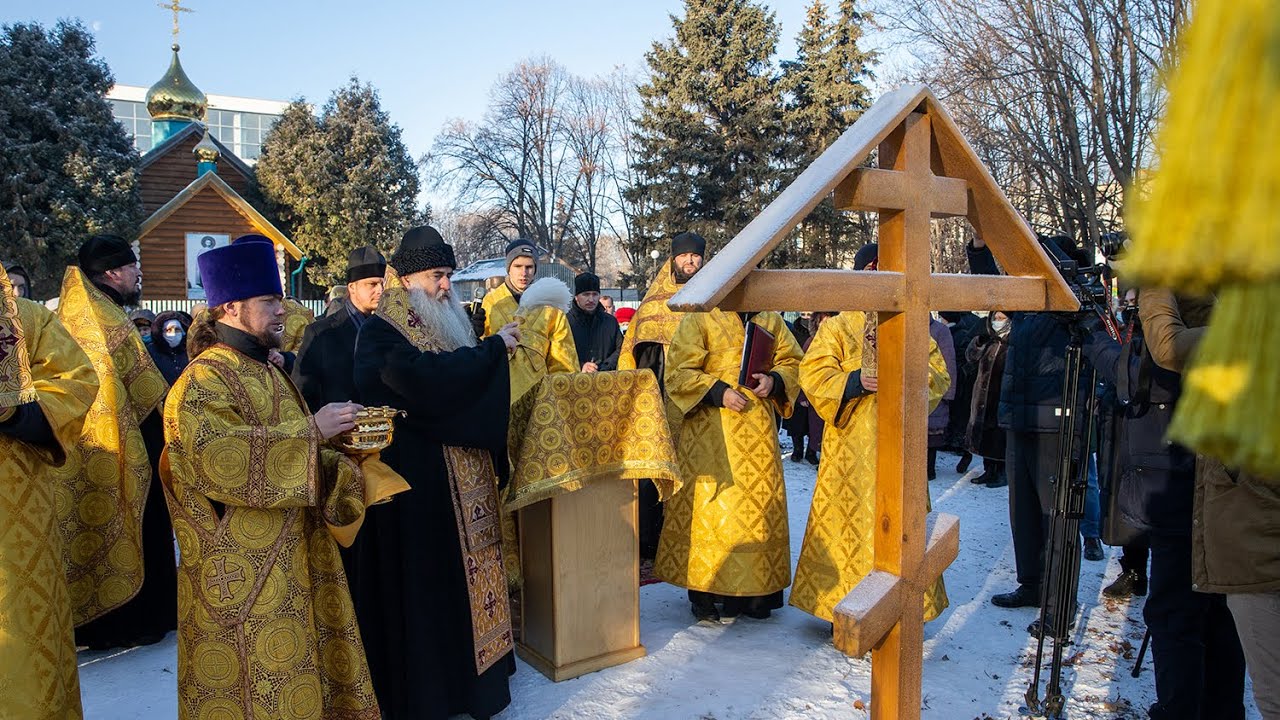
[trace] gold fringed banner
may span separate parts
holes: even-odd
[[[15,295],[7,275],[0,267],[0,412],[34,401],[36,397],[23,330],[19,320]]]
[[[1126,216],[1134,241],[1122,268],[1132,281],[1198,293],[1235,282],[1256,282],[1280,278],[1280,179],[1280,33],[1280,5],[1274,0],[1200,0],[1184,36],[1185,44],[1169,87],[1168,111],[1157,140],[1160,160],[1148,186],[1138,185]]]
[[[1280,279],[1263,284],[1235,285],[1221,289],[1210,323],[1200,342],[1191,368],[1187,372],[1169,436],[1198,452],[1216,457],[1228,465],[1267,477],[1280,477],[1280,398],[1280,324],[1275,317],[1275,308],[1280,307]]]
[[[679,471],[657,383],[651,371],[551,374],[512,408],[509,443],[514,469],[505,497],[506,510],[514,510],[600,481],[652,478],[664,500],[680,488]]]

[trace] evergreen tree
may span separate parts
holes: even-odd
[[[115,82],[106,64],[95,55],[95,38],[79,23],[62,21],[50,30],[36,24],[7,24],[0,32],[0,179],[0,256],[20,262],[31,272],[36,298],[56,295],[65,266],[75,261],[78,246],[92,233],[113,233],[132,239],[143,216],[137,178],[139,156],[124,128],[114,120],[105,94]]]
[[[870,15],[858,10],[855,0],[841,0],[835,22],[829,21],[823,0],[814,0],[807,13],[805,25],[797,37],[797,59],[783,63],[782,85],[785,99],[784,122],[789,143],[787,177],[794,178],[846,130],[871,105],[866,82],[872,78],[870,67],[875,61],[875,54],[861,49],[858,44],[864,24],[870,21]],[[811,267],[838,267],[851,260],[857,249],[870,238],[865,218],[836,211],[829,197],[821,203],[799,227],[790,242],[779,246],[770,259],[773,265]]]
[[[711,250],[720,248],[748,223],[776,195],[784,149],[778,79],[773,61],[780,32],[773,13],[752,0],[685,0],[684,18],[673,17],[674,38],[654,44],[646,56],[650,77],[639,89],[642,108],[636,125],[635,182],[625,194],[636,209],[628,251],[633,256],[646,256],[652,247],[664,252],[666,242],[675,234],[690,228],[707,238]]]
[[[323,283],[343,283],[348,251],[369,243],[389,254],[406,228],[425,219],[430,211],[417,209],[420,182],[417,168],[401,138],[401,130],[381,107],[378,92],[354,77],[347,84],[334,92],[316,119],[304,101],[293,102],[264,141],[255,175],[270,212],[289,230],[293,240],[316,264],[317,279]]]

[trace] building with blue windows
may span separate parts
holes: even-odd
[[[115,85],[106,95],[113,108],[113,115],[133,137],[136,149],[144,155],[194,119],[203,122],[208,128],[210,135],[248,164],[254,164],[260,153],[262,140],[288,106],[287,102],[202,93],[187,77],[178,59],[176,44],[168,72],[151,88],[120,84]]]

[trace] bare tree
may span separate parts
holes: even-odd
[[[435,214],[433,224],[453,246],[460,267],[464,267],[476,261],[501,255],[507,240],[503,232],[503,227],[508,224],[504,219],[500,210],[493,208],[471,211],[453,207],[449,207]]]
[[[611,187],[605,220],[612,235],[623,240],[620,244],[632,271],[624,274],[624,279],[642,287],[646,286],[650,278],[637,271],[653,264],[640,245],[624,241],[632,237],[634,218],[649,211],[645,206],[654,202],[648,194],[642,194],[631,201],[625,191],[635,185],[638,179],[635,164],[638,152],[638,145],[634,132],[641,109],[640,97],[637,89],[639,81],[635,74],[623,67],[619,67],[601,81],[601,91],[608,99],[606,105],[609,112],[609,121],[612,128],[610,152],[606,153],[607,173]]]
[[[529,237],[552,255],[595,272],[601,240],[607,237],[628,237],[633,211],[622,199],[622,189],[630,183],[632,126],[636,103],[635,80],[621,70],[597,79],[577,78],[549,59],[521,63],[494,85],[487,114],[478,125],[454,119],[438,137],[424,162],[430,173],[456,191],[458,207],[482,217],[504,235]]]
[[[572,192],[576,195],[575,212],[569,217],[570,229],[567,239],[574,256],[585,270],[596,273],[598,245],[609,227],[608,217],[616,195],[610,175],[609,155],[612,151],[617,130],[611,123],[608,88],[602,81],[574,78],[570,84],[570,107],[562,122],[562,137],[567,149],[577,162],[577,172],[564,172],[563,181],[573,183]]]
[[[500,208],[503,231],[530,239],[556,257],[561,256],[579,198],[578,162],[561,138],[571,78],[563,67],[546,58],[521,63],[492,87],[487,115],[479,125],[460,120],[451,121],[437,138],[425,163],[434,176],[454,185],[462,202],[474,208]]]
[[[1020,210],[1040,231],[1064,231],[1095,247],[1100,234],[1120,224],[1126,191],[1153,160],[1152,136],[1165,99],[1157,78],[1187,11],[1186,0],[885,0],[878,17],[916,46],[923,45],[921,78],[934,87]]]

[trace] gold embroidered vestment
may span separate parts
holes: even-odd
[[[282,352],[296,352],[300,349],[306,328],[315,320],[314,312],[300,302],[291,298],[286,298],[283,302],[285,310],[284,331],[280,348]]]
[[[75,625],[81,625],[125,603],[137,593],[143,582],[142,516],[151,479],[151,467],[139,425],[163,401],[168,386],[124,310],[91,284],[79,267],[66,268],[57,316],[90,360],[98,376],[99,391],[84,422],[80,441],[57,472],[57,509],[64,541],[64,557]]]
[[[814,338],[800,366],[800,384],[811,405],[826,424],[822,444],[822,457],[789,604],[830,622],[834,608],[857,583],[873,569],[873,533],[875,510],[877,403],[874,393],[843,401],[848,374],[863,367],[864,312],[844,312],[823,322]],[[928,389],[931,409],[937,405],[950,381],[942,354],[931,339]],[[925,620],[939,616],[948,603],[941,577],[925,594]]]
[[[790,556],[786,499],[777,435],[776,416],[789,417],[799,392],[798,369],[802,352],[780,316],[771,312],[758,313],[751,319],[777,338],[771,370],[783,379],[782,395],[763,400],[737,384],[746,328],[738,315],[717,309],[704,313],[689,313],[683,318],[668,349],[665,388],[682,421],[676,446],[684,486],[667,502],[654,573],[660,579],[688,589],[730,596],[763,596],[782,590],[790,583]],[[702,401],[718,379],[739,390],[749,401],[742,413],[710,405]]]
[[[507,324],[514,321],[518,307],[518,303],[508,286],[505,282],[487,293],[482,300],[481,305],[485,312],[485,326],[484,333],[486,337],[494,334]]]
[[[667,347],[685,313],[674,311],[667,306],[667,302],[679,288],[672,274],[670,257],[665,262],[646,293],[632,320],[624,337],[619,356],[618,370],[636,369],[635,349],[637,345],[645,343],[656,343]]]
[[[52,470],[77,446],[84,418],[99,387],[91,363],[53,314],[40,305],[14,297],[5,274],[0,269],[0,373],[0,413],[35,401],[50,425],[59,450],[31,445],[0,431],[0,638],[0,686],[3,690],[3,717],[18,720],[62,720],[82,717],[70,601],[63,566],[62,541],[55,510],[56,479]]]
[[[319,720],[376,720],[380,717],[341,559],[327,525],[347,526],[363,513],[364,481],[356,462],[326,446],[299,393],[282,370],[250,358],[224,345],[215,345],[194,360],[175,385],[165,408],[165,492],[181,553],[178,581],[178,701],[180,718],[311,718]]]

